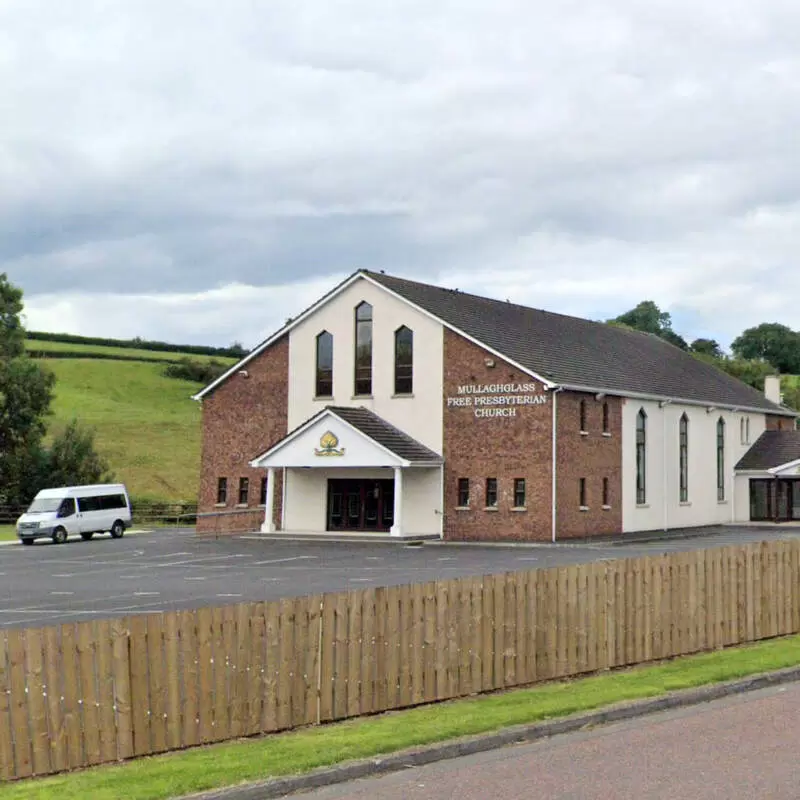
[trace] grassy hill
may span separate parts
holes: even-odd
[[[37,340],[26,343],[30,351],[36,354],[36,360],[56,375],[57,380],[49,427],[50,433],[57,433],[74,417],[95,429],[98,450],[106,457],[118,480],[125,482],[134,498],[177,501],[196,499],[198,489],[201,433],[200,424],[200,405],[190,398],[203,384],[164,377],[163,373],[167,360],[179,360],[185,354],[80,343]],[[195,361],[215,360],[227,364],[235,363],[233,359],[215,356],[188,354]]]

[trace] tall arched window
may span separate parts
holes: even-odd
[[[355,308],[355,361],[354,392],[355,396],[372,394],[372,306],[366,302],[362,302]]]
[[[637,417],[636,424],[636,503],[640,505],[645,504],[646,500],[646,426],[647,416],[643,408],[639,410]]]
[[[688,502],[688,447],[689,425],[688,417],[685,413],[680,417],[679,428],[679,468],[680,472],[679,481],[679,496],[680,502],[684,503]]]
[[[394,393],[398,395],[405,394],[411,394],[413,390],[413,331],[405,326],[401,326],[395,333],[395,348],[394,353],[395,359],[394,370]]]
[[[724,419],[720,417],[717,423],[716,449],[717,465],[717,495],[720,502],[725,500],[725,424]]]
[[[317,397],[333,397],[333,337],[328,331],[322,331],[316,338],[316,359],[315,382],[315,393]]]

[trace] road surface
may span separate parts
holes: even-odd
[[[375,779],[368,779],[300,795],[306,800],[534,800],[702,800],[709,798],[724,800],[797,800],[800,796],[800,685],[793,684],[737,696],[677,711],[667,712],[592,730],[416,768]]]

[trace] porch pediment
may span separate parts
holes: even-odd
[[[437,466],[442,463],[441,457],[405,433],[365,408],[327,407],[318,414],[308,420],[271,448],[251,461],[250,466],[258,468],[316,468]]]

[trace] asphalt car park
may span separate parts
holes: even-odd
[[[800,537],[800,528],[721,528],[703,535],[645,543],[519,546],[515,547],[432,543],[417,547],[398,544],[277,541],[253,534],[215,538],[200,537],[191,529],[171,529],[127,535],[121,539],[99,537],[87,542],[77,539],[58,546],[45,540],[30,547],[0,546],[0,627],[34,627],[106,617],[159,612],[213,605],[222,605],[366,587],[404,584],[465,576],[541,568],[779,538]]]

